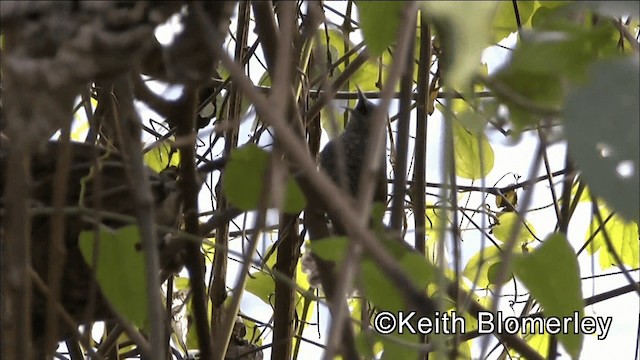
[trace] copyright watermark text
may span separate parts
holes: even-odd
[[[612,317],[600,317],[584,316],[575,311],[571,316],[559,317],[525,317],[505,316],[500,312],[495,313],[489,312],[479,312],[477,319],[477,330],[479,334],[504,333],[514,334],[518,333],[527,334],[559,334],[580,333],[590,335],[595,333],[600,341],[607,337],[612,321]],[[421,334],[425,335],[432,334],[464,334],[467,328],[466,323],[467,319],[459,315],[455,311],[442,313],[436,312],[433,317],[420,317],[414,312],[400,312],[394,313],[386,311],[381,311],[375,317],[373,323],[374,330],[382,334],[401,333]]]

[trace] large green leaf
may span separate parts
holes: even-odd
[[[495,280],[498,275],[494,273],[499,270],[502,263],[501,260],[501,253],[499,249],[495,247],[488,247],[473,255],[466,265],[463,271],[463,274],[466,278],[475,283],[476,287],[480,289],[485,289],[495,285]],[[510,280],[511,276],[507,276],[505,280]]]
[[[403,298],[398,295],[398,289],[395,285],[386,275],[376,262],[370,259],[365,259],[361,262],[360,273],[363,293],[367,300],[371,301],[378,309],[394,312],[406,310],[406,304]],[[397,259],[401,267],[409,277],[418,289],[426,289],[428,285],[434,282],[436,271],[422,254],[409,250],[394,239],[380,239],[391,255]],[[418,343],[418,336],[405,330],[404,334],[399,334],[397,330],[391,334],[380,338],[384,346],[383,359],[399,359],[412,358],[416,356],[416,349],[406,344]]]
[[[640,217],[640,110],[640,80],[638,76],[640,69],[640,60],[636,57],[598,62],[589,68],[590,82],[573,90],[568,97],[565,111],[568,146],[569,154],[581,172],[582,179],[589,185],[590,191],[595,195],[603,198],[610,207],[626,219],[637,221]]]
[[[456,175],[463,178],[475,180],[485,177],[494,166],[494,152],[484,133],[473,134],[463,127],[459,122],[454,120],[453,123],[453,134],[455,161]]]
[[[514,259],[513,268],[516,275],[529,290],[532,296],[537,300],[544,310],[545,317],[555,317],[560,318],[573,316],[574,312],[578,312],[580,317],[584,316],[584,305],[582,297],[579,268],[575,253],[564,235],[557,233],[549,236],[542,245],[532,253],[525,255],[517,255]],[[558,333],[558,339],[570,355],[575,359],[579,358],[583,341],[583,334],[579,332],[575,333],[569,332],[568,334]]]
[[[393,42],[397,35],[397,30],[401,16],[401,12],[404,5],[404,1],[378,1],[374,2],[358,1],[356,4],[358,8],[360,26],[369,52],[374,56],[380,56]]]
[[[269,305],[273,305],[274,301],[273,297],[275,293],[275,281],[272,276],[267,273],[263,272],[256,272],[251,275],[247,281],[246,285],[245,290],[261,299],[265,304]]]
[[[494,41],[498,42],[513,33],[518,31],[518,25],[516,19],[516,15],[513,2],[509,1],[499,1],[497,7],[495,16],[492,23],[494,31]],[[518,14],[520,18],[521,24],[526,24],[533,13],[535,2],[533,1],[517,1],[517,6]]]
[[[349,239],[346,237],[330,237],[328,238],[320,239],[312,241],[309,244],[310,248],[314,254],[324,260],[329,261],[334,261],[339,262],[343,259],[346,254],[349,243]]]
[[[639,248],[640,246],[638,230],[638,223],[625,220],[617,215],[613,215],[606,223],[604,227],[611,243],[613,249],[618,255],[623,263],[631,268],[637,267],[640,262]],[[602,269],[613,267],[618,265],[614,257],[611,253],[606,243],[605,232],[601,229],[593,239],[587,250],[590,254],[594,254],[599,251],[599,262]],[[592,232],[599,228],[600,224],[596,217],[594,217],[588,233],[587,238],[591,237]],[[601,206],[601,212],[606,219],[608,210]]]
[[[275,293],[275,280],[273,275],[265,271],[259,271],[252,274],[247,281],[245,289],[248,292],[253,294],[261,299],[266,305],[273,305],[274,301],[273,297]],[[297,263],[296,270],[296,284],[299,289],[309,289],[309,284],[307,275],[302,269],[301,261]],[[295,303],[298,316],[302,316],[305,304],[305,301],[311,301],[305,297],[301,290],[297,290],[295,298]],[[273,270],[277,260],[277,252],[273,252],[273,255],[268,258],[264,265],[265,267]],[[310,321],[314,313],[315,301],[312,301],[308,306],[306,321]],[[267,249],[266,253],[272,253],[272,245]]]
[[[231,154],[230,160],[226,166],[222,179],[223,183],[223,190],[229,201],[239,208],[246,211],[258,208],[259,202],[265,190],[264,187],[265,173],[270,155],[265,151],[259,148],[254,144],[248,144],[240,148],[234,150]],[[295,213],[301,211],[305,205],[305,199],[301,191],[291,176],[286,179],[284,205],[284,211],[290,213]]]
[[[102,292],[116,311],[140,328],[148,325],[147,288],[145,278],[144,261],[143,254],[135,248],[140,241],[139,230],[135,224],[115,230],[102,226],[99,230],[99,240],[97,244],[97,257],[96,268],[93,269]],[[80,232],[78,244],[86,263],[93,265],[93,259],[95,240],[95,234],[93,230]]]
[[[482,51],[489,45],[491,24],[498,2],[441,1],[420,2],[426,14],[436,22],[438,33],[443,49],[442,62],[441,67],[445,70],[444,79],[447,85],[459,90],[466,89],[473,75],[479,70]]]
[[[268,153],[252,143],[231,152],[231,156],[230,160],[226,166],[222,177],[224,193],[231,203],[243,210],[257,209],[260,198],[264,191],[265,170],[267,169]]]
[[[519,43],[507,65],[492,76],[509,91],[497,93],[498,97],[509,107],[511,117],[518,130],[530,125],[535,125],[537,120],[532,111],[515,103],[514,98],[524,99],[536,106],[556,110],[562,106],[566,93],[567,80],[582,82],[587,76],[586,70],[590,64],[600,58],[609,58],[618,54],[615,29],[610,22],[601,22],[592,26],[576,23],[560,11],[564,8],[548,9],[550,13],[540,25],[537,31],[523,33]]]

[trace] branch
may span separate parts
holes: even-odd
[[[130,81],[130,75],[124,74],[113,83],[113,91],[118,101],[119,117],[115,121],[122,145],[123,158],[128,177],[129,185],[132,191],[144,253],[147,296],[151,326],[150,343],[151,349],[150,354],[155,359],[165,359],[165,353],[164,349],[167,343],[165,340],[164,313],[160,299],[157,292],[160,287],[160,282],[158,276],[160,272],[159,258],[156,238],[157,236],[154,218],[154,200],[142,157],[141,132],[141,121],[133,105],[133,98],[132,85]]]

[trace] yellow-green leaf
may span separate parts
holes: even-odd
[[[479,133],[476,135],[470,132],[461,125],[458,121],[453,120],[453,132],[456,175],[463,178],[475,180],[485,177],[494,166],[494,152],[485,134]]]
[[[260,200],[264,193],[264,188],[265,172],[269,158],[269,154],[254,144],[248,144],[244,146],[236,149],[231,153],[230,160],[227,164],[222,177],[223,184],[223,190],[229,201],[242,210],[251,210],[257,208]],[[301,191],[293,179],[289,176],[286,182],[284,204],[284,211],[288,213],[295,213],[301,211],[305,205],[305,199]]]
[[[310,242],[310,247],[313,253],[319,257],[324,260],[340,262],[346,254],[349,243],[349,239],[347,237],[335,236],[337,237],[332,237],[315,240]]]
[[[503,213],[498,217],[499,223],[491,230],[496,239],[503,241],[508,240],[513,228],[517,223],[522,221],[516,213]],[[532,233],[535,233],[535,228],[528,222],[526,222],[520,226],[520,233],[516,237],[519,244],[526,244],[531,242],[535,239]]]
[[[497,2],[442,1],[420,2],[428,17],[434,18],[443,49],[442,67],[445,69],[444,82],[455,89],[462,90],[468,86],[473,75],[479,70],[482,51],[489,45],[491,24],[496,8]]]
[[[165,142],[160,143],[148,152],[144,154],[143,159],[146,165],[158,173],[164,170],[170,166],[178,166],[180,158],[177,151],[172,151],[171,144],[167,141],[163,141]]]
[[[397,35],[397,30],[401,16],[401,12],[404,5],[404,1],[378,1],[374,2],[358,1],[356,3],[358,10],[360,26],[369,52],[374,56],[380,56],[393,42]]]
[[[514,258],[513,267],[515,274],[529,290],[531,294],[544,309],[545,317],[555,317],[559,318],[572,317],[576,311],[581,318],[584,314],[584,304],[582,296],[579,268],[575,252],[565,237],[559,233],[551,234],[533,253],[525,255],[519,255]],[[559,341],[574,359],[579,358],[583,341],[583,334],[570,332],[566,335],[561,332],[557,336]]]
[[[93,265],[94,244],[98,244],[96,268],[93,269],[98,283],[102,292],[116,311],[129,320],[138,327],[142,328],[148,325],[147,286],[145,279],[145,271],[143,254],[136,247],[140,240],[139,229],[135,224],[114,230],[101,226],[99,230],[99,241],[95,241],[94,230],[80,232],[78,243],[86,264]]]
[[[623,263],[631,268],[637,267],[640,263],[639,248],[640,246],[638,228],[638,224],[632,221],[627,221],[619,216],[615,215],[604,226],[612,245],[613,249],[618,255]],[[606,243],[605,234],[601,229],[594,237],[591,244],[587,246],[587,250],[590,254],[594,254],[599,250],[599,262],[602,269],[605,269],[617,266],[617,262],[611,253]],[[590,228],[591,229],[587,234],[588,239],[594,231],[599,228],[600,224],[598,220],[594,216]],[[605,221],[608,212],[603,206],[600,211]]]

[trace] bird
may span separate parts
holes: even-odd
[[[348,109],[349,113],[348,123],[341,134],[327,143],[319,155],[319,167],[326,172],[335,184],[347,191],[353,198],[357,197],[360,178],[370,138],[371,122],[371,116],[376,106],[373,102],[369,101],[358,87],[358,99],[356,105],[353,109]],[[373,201],[386,203],[386,177],[385,173],[386,161],[383,153],[377,172]]]
[[[342,133],[332,140],[328,142],[319,154],[318,161],[320,170],[326,173],[332,181],[354,200],[358,196],[360,180],[366,155],[371,138],[371,117],[377,106],[367,99],[358,87],[358,99],[356,105],[353,109],[346,109],[349,113],[348,121]],[[322,259],[311,252],[309,256],[303,258],[303,265],[307,269],[313,269],[309,274],[309,279],[318,279],[330,303],[343,302],[340,306],[347,306],[343,299],[336,292],[337,276],[334,262]],[[317,222],[323,218],[322,211],[314,207],[309,208],[305,213],[305,222],[308,227],[311,241],[318,241],[326,235],[326,227],[318,226]],[[359,355],[354,342],[355,337],[350,321],[345,321],[343,329],[343,337],[340,351],[345,359],[359,359]],[[382,154],[376,175],[373,202],[386,203],[386,157]],[[339,236],[347,234],[346,230],[337,222],[332,223],[333,234]]]

